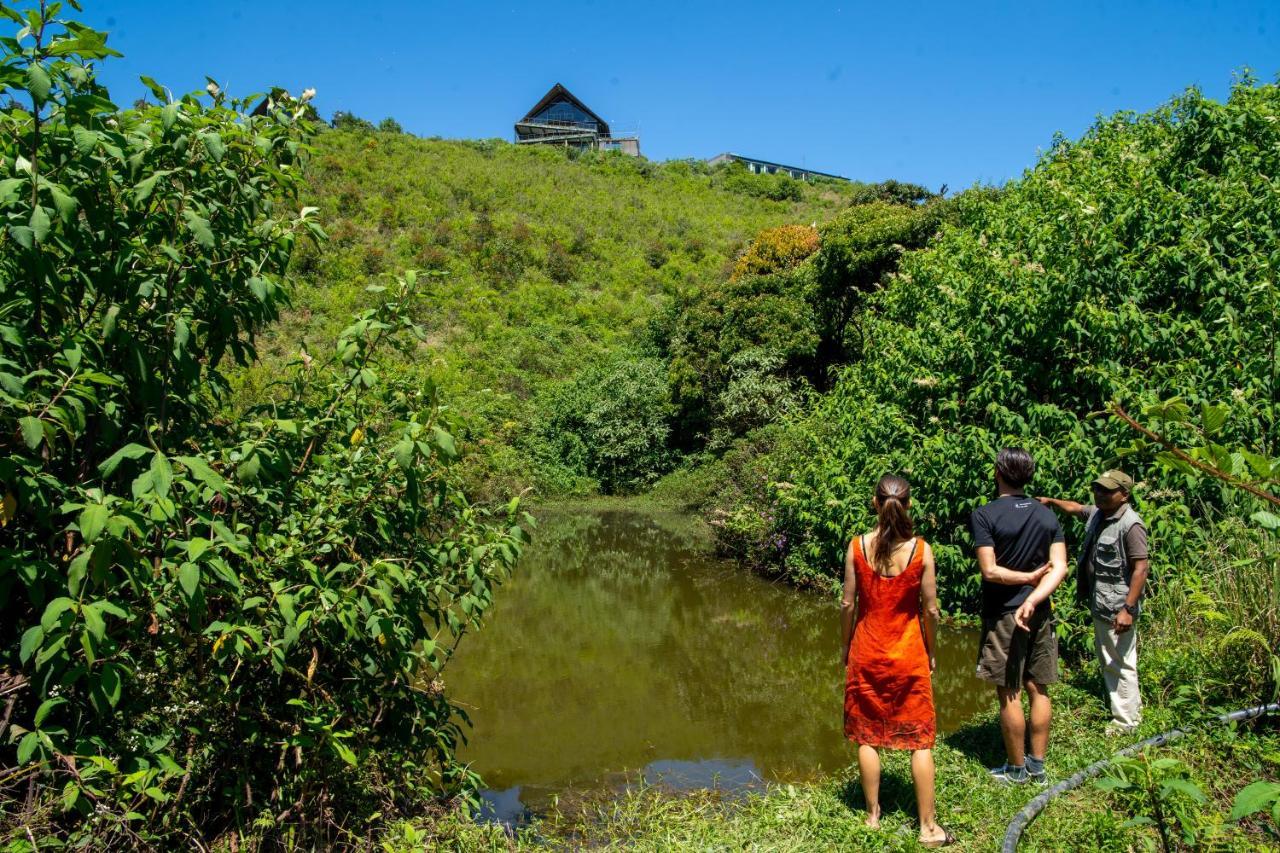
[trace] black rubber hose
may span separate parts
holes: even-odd
[[[1161,746],[1184,736],[1187,732],[1181,729],[1174,729],[1131,745],[1107,758],[1090,765],[1072,776],[1044,791],[1027,803],[1008,825],[1002,846],[1002,853],[1015,853],[1022,834],[1049,802],[1058,796],[1076,788],[1089,779],[1100,774],[1115,758],[1133,755],[1148,747]],[[1252,719],[1270,713],[1280,712],[1280,703],[1271,703],[1242,709],[1219,716],[1218,721],[1222,723]]]

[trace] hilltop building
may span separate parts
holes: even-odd
[[[516,144],[552,144],[585,149],[616,150],[631,156],[640,156],[638,133],[614,133],[607,123],[558,82],[548,92],[515,126]]]
[[[782,172],[797,180],[806,180],[813,177],[818,177],[842,181],[851,180],[846,177],[805,168],[785,165],[727,152],[718,155],[707,161],[709,165],[714,166],[724,163],[737,162],[744,164],[752,173],[763,174],[774,174]]]

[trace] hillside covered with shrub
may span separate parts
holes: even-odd
[[[464,436],[484,447],[471,471],[474,480],[497,493],[534,485],[542,494],[640,488],[666,463],[665,430],[645,428],[622,439],[637,453],[664,456],[657,466],[614,473],[615,464],[547,439],[567,421],[610,419],[610,415],[573,410],[571,385],[582,370],[631,372],[626,362],[649,352],[649,322],[680,294],[697,292],[723,278],[754,233],[786,222],[823,222],[859,195],[901,192],[900,185],[806,184],[779,175],[753,175],[740,166],[711,169],[697,160],[657,164],[641,159],[501,142],[421,139],[347,120],[317,138],[308,173],[308,199],[332,239],[322,249],[301,245],[291,269],[297,284],[292,308],[261,344],[267,366],[244,377],[244,398],[259,399],[278,365],[334,335],[366,300],[365,287],[407,267],[433,273],[418,320],[428,332],[427,339],[402,358],[398,369],[419,381],[432,380],[447,393],[467,424]],[[665,401],[649,399],[653,386],[636,379],[638,394],[615,413],[626,418],[631,410],[661,419]]]

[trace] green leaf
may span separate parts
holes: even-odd
[[[1206,434],[1211,436],[1217,433],[1224,425],[1230,412],[1229,407],[1223,404],[1216,404],[1202,403],[1201,409],[1202,421],[1202,428]]]
[[[55,207],[63,221],[70,221],[74,214],[78,204],[75,198],[67,193],[61,188],[57,186],[49,186],[50,192],[53,199]]]
[[[449,460],[456,459],[458,455],[455,442],[453,436],[448,432],[436,425],[433,429],[433,443],[440,452],[442,456]]]
[[[1165,780],[1162,786],[1166,794],[1172,791],[1177,791],[1187,796],[1196,802],[1201,803],[1205,802],[1206,798],[1203,792],[1193,783],[1185,779],[1174,778]]]
[[[212,542],[208,539],[201,537],[194,537],[187,542],[187,551],[188,559],[194,562],[212,546]]]
[[[258,300],[263,303],[267,302],[268,293],[267,292],[267,282],[260,277],[255,276],[248,279],[248,285],[251,291]]]
[[[200,584],[201,572],[200,567],[194,563],[186,562],[181,565],[179,569],[179,583],[183,591],[188,599],[193,599]]]
[[[44,439],[44,432],[42,423],[37,417],[27,416],[19,419],[19,423],[24,441],[30,450],[36,450]]]
[[[211,159],[215,162],[221,162],[225,152],[225,144],[220,135],[214,132],[207,132],[200,134],[200,138]]]
[[[10,179],[0,180],[0,205],[11,205],[19,199],[21,189],[30,183],[27,179],[17,178],[8,178]]]
[[[1250,516],[1253,521],[1265,529],[1272,530],[1280,529],[1280,516],[1265,510],[1259,510]]]
[[[187,468],[191,475],[198,481],[216,490],[222,491],[227,486],[224,478],[211,468],[206,461],[197,457],[185,456],[178,456],[173,460]]]
[[[19,743],[16,756],[19,765],[23,765],[29,762],[39,742],[39,736],[37,732],[32,731],[25,734]]]
[[[328,741],[336,754],[346,763],[352,766],[357,766],[357,758],[354,752],[348,747],[340,741],[336,739]]]
[[[143,75],[138,78],[149,90],[157,100],[163,102],[168,100],[168,94],[160,84],[150,76]]]
[[[28,66],[26,76],[26,87],[35,98],[37,103],[42,104],[48,100],[52,85],[50,76],[45,68],[40,63],[36,62]]]
[[[154,174],[137,183],[133,189],[134,201],[139,204],[146,202],[152,194],[158,181],[167,173],[162,171]]]
[[[20,662],[25,664],[39,648],[44,638],[44,629],[38,624],[27,629],[22,636],[20,646]]]
[[[110,339],[115,331],[120,310],[119,304],[112,304],[105,313],[102,326],[103,341]]]
[[[81,583],[87,572],[89,560],[94,550],[92,546],[79,553],[70,563],[67,576],[67,590],[73,596],[79,595]]]
[[[90,504],[85,507],[80,515],[78,523],[82,535],[86,543],[93,543],[103,531],[110,513],[107,507],[101,504]]]
[[[41,206],[36,206],[33,210],[28,224],[32,232],[35,242],[39,243],[43,242],[48,235],[51,228],[51,220],[46,210]]]
[[[208,220],[191,210],[184,210],[183,215],[189,229],[198,244],[205,248],[212,248],[217,244]]]
[[[118,667],[112,664],[106,664],[100,673],[98,685],[111,708],[118,704],[122,694],[122,683]]]
[[[162,497],[167,496],[171,488],[173,476],[172,469],[168,459],[161,453],[157,452],[153,455],[150,467],[154,491]]]
[[[130,443],[121,448],[98,466],[99,473],[104,477],[109,477],[124,459],[136,459],[153,452],[150,448],[136,443]]]
[[[86,624],[86,628],[95,639],[100,642],[105,638],[106,627],[105,622],[96,604],[86,604],[81,607],[81,614]]]
[[[172,128],[178,116],[178,105],[175,103],[168,103],[163,106],[161,112],[161,119],[162,127],[167,131]]]
[[[237,477],[243,482],[252,482],[257,479],[260,472],[261,462],[259,454],[255,451],[237,467]]]
[[[1243,449],[1239,451],[1256,477],[1265,480],[1271,480],[1276,472],[1275,462],[1269,457]]]
[[[34,244],[34,233],[30,227],[22,225],[10,226],[9,232],[12,238],[21,246],[27,249],[31,249]]]
[[[1280,783],[1259,780],[1248,785],[1236,795],[1229,820],[1236,821],[1266,809],[1274,803],[1280,803]]]
[[[97,132],[91,130],[83,127],[75,127],[72,132],[75,145],[78,153],[82,155],[90,153],[96,148],[99,138]]]
[[[41,618],[41,625],[46,635],[57,625],[62,614],[76,604],[72,599],[65,597],[59,597],[50,602],[46,607]]]
[[[404,439],[395,446],[393,450],[397,463],[402,470],[408,471],[412,466],[414,455],[414,445],[412,441],[408,439]]]
[[[57,707],[66,703],[66,698],[57,696],[44,700],[37,710],[33,720],[35,728],[40,728],[50,712]]]

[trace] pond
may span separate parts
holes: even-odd
[[[855,753],[843,738],[838,601],[778,585],[712,555],[710,537],[702,523],[681,515],[618,510],[545,512],[514,577],[502,586],[483,630],[464,639],[447,675],[450,694],[468,713],[474,726],[460,755],[486,780],[486,817],[510,823],[546,805],[554,795],[626,785],[638,778],[679,788],[714,787],[737,790],[772,782],[803,781],[850,764]],[[972,629],[942,627],[934,685],[940,732],[949,732],[994,701],[973,675],[977,635]]]

